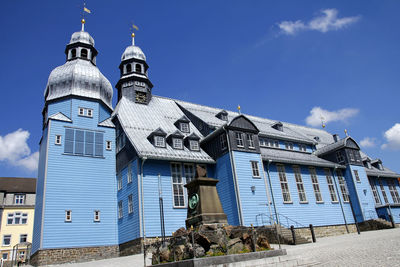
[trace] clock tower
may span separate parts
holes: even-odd
[[[123,96],[130,100],[138,103],[147,105],[151,99],[151,92],[153,85],[150,81],[148,77],[148,69],[149,67],[146,61],[146,57],[142,51],[139,47],[135,45],[135,35],[136,34],[132,33],[132,45],[127,47],[122,55],[121,59],[121,63],[119,67],[120,71],[120,79],[117,84],[116,87],[118,91],[118,102]]]

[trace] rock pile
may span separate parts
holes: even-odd
[[[153,253],[152,260],[153,264],[183,260],[198,257],[216,256],[232,254],[245,253],[272,249],[266,236],[261,233],[257,233],[253,228],[237,226],[228,226],[213,224],[204,224],[193,230],[189,229],[181,228],[176,231],[170,239],[163,244],[159,242],[154,243],[150,249]]]

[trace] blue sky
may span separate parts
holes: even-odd
[[[344,129],[362,145],[365,152],[374,158],[381,158],[386,166],[400,173],[400,116],[397,108],[400,96],[400,44],[399,1],[300,1],[253,1],[111,1],[86,0],[87,6],[92,12],[87,18],[86,29],[94,38],[99,54],[97,61],[98,67],[114,86],[118,82],[120,57],[126,46],[130,45],[130,26],[132,21],[139,26],[135,43],[145,52],[150,69],[149,73],[155,94],[233,110],[240,104],[244,113],[320,128],[320,116],[325,118],[327,131],[344,136]],[[65,63],[64,49],[72,33],[80,29],[82,1],[26,1],[3,1],[0,11],[0,28],[2,35],[0,43],[0,86],[2,94],[0,105],[2,120],[0,127],[0,176],[36,176],[35,164],[42,130],[43,93],[51,70]],[[114,90],[114,105],[117,96]]]

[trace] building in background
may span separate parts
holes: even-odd
[[[340,137],[323,130],[268,119],[154,95],[145,54],[134,42],[123,51],[119,66],[120,78],[116,84],[118,102],[114,110],[111,104],[113,88],[96,66],[96,51],[93,38],[83,29],[73,34],[65,50],[67,62],[51,72],[45,91],[45,105],[43,111],[43,136],[41,141],[32,262],[38,265],[123,255],[138,252],[143,238],[161,236],[164,230],[161,226],[164,219],[166,236],[185,225],[187,210],[186,184],[195,178],[196,165],[201,165],[207,169],[208,176],[219,180],[217,189],[229,223],[233,225],[258,226],[278,222],[285,226],[306,227],[310,224],[331,231],[341,231],[363,221],[380,218],[400,223],[399,175],[383,166],[381,160],[373,160],[361,151],[356,141],[350,136]]]
[[[0,231],[1,241],[0,248],[1,258],[5,261],[20,260],[24,261],[29,257],[30,253],[32,239],[35,203],[36,182],[36,178],[9,178],[0,177]]]

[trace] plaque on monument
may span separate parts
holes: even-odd
[[[193,225],[195,227],[202,224],[227,224],[227,217],[223,210],[218,193],[216,187],[218,180],[211,178],[206,177],[206,171],[202,166],[197,166],[196,171],[196,179],[185,185],[187,189],[188,193],[188,208],[186,224],[188,228]]]

